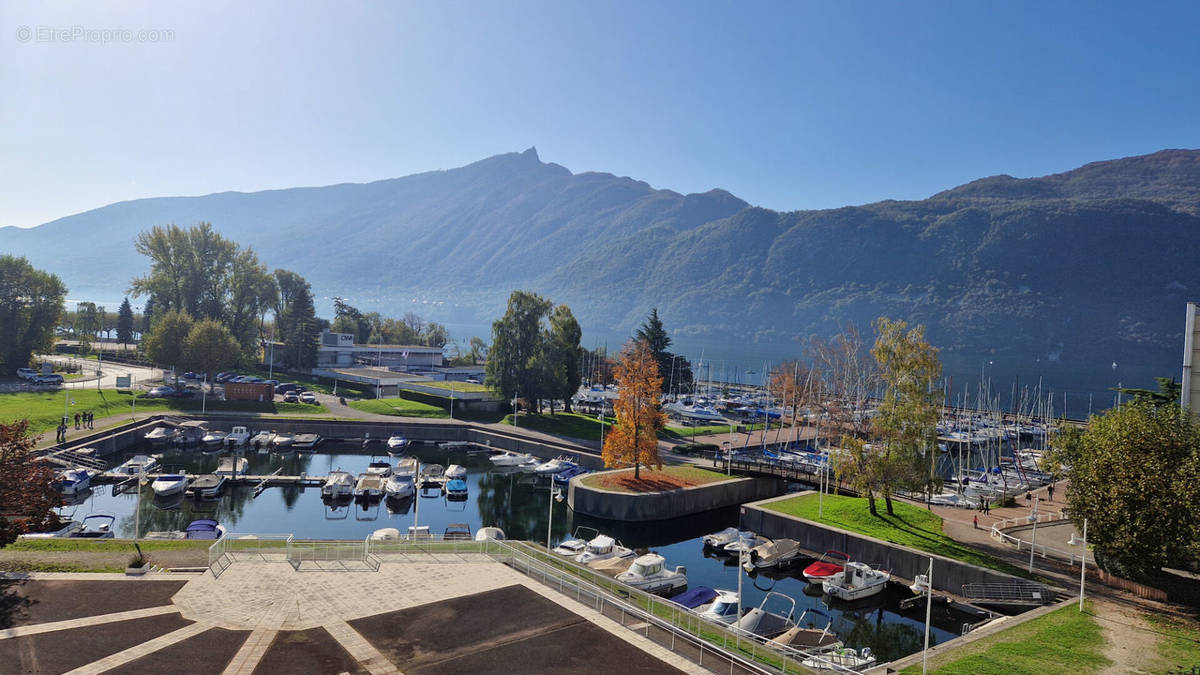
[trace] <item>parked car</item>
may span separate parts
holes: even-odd
[[[300,398],[298,392],[294,391],[288,391],[283,394],[283,401],[287,403],[295,403],[299,402]]]
[[[173,397],[175,394],[175,389],[171,386],[163,386],[155,387],[146,393],[145,398],[164,398]]]
[[[197,391],[195,390],[185,388],[183,389],[179,389],[174,391],[174,393],[170,394],[169,397],[174,398],[178,398],[182,399],[187,398],[192,398],[197,395]]]
[[[183,379],[199,379],[198,374],[192,371],[188,371],[183,374]]]
[[[45,384],[62,384],[64,381],[64,377],[59,374],[48,374],[50,375],[37,376],[34,382]]]
[[[38,376],[37,371],[31,368],[19,368],[17,371],[17,376],[22,379],[32,381]]]
[[[222,383],[229,381],[236,377],[237,377],[237,373],[233,371],[226,371],[218,374],[215,381]]]
[[[275,388],[275,392],[278,394],[284,394],[288,392],[298,392],[303,391],[303,387],[296,383],[284,383],[282,384],[278,384]]]
[[[480,384],[480,383],[479,379],[475,378],[468,378],[467,380],[466,378],[466,383],[475,384]]]
[[[268,379],[264,382],[273,386],[271,387],[277,387],[280,385],[280,381],[279,381],[275,379]]]
[[[309,391],[304,391],[299,394],[299,401],[303,403],[313,404],[317,404],[317,399],[314,393]]]

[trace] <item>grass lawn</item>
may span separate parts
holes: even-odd
[[[600,441],[601,423],[593,416],[574,413],[559,412],[553,415],[524,413],[517,418],[515,426],[571,438]],[[513,414],[507,414],[502,420],[503,424],[513,425]],[[605,427],[606,434],[612,428],[613,418],[606,418]]]
[[[1112,663],[1100,653],[1104,642],[1101,630],[1090,612],[1080,613],[1075,605],[1070,605],[932,659],[930,663],[930,672],[972,674],[970,675],[1071,674],[1097,672]],[[920,664],[903,669],[904,674],[921,673]]]
[[[728,434],[730,429],[730,424],[723,425],[711,425],[692,427],[667,426],[663,431],[661,435],[666,438],[683,439],[689,439],[695,436],[702,436],[716,434]],[[744,430],[762,430],[764,426],[761,422],[756,424],[734,425],[735,429],[739,426]]]
[[[53,432],[65,410],[72,418],[76,412],[92,411],[97,418],[130,414],[132,395],[126,391],[89,389],[85,388],[44,392],[21,392],[0,394],[0,421],[9,422],[23,418],[29,418],[31,433]],[[208,411],[228,411],[281,414],[328,414],[328,409],[323,406],[296,403],[244,401],[222,401],[209,398],[206,407]],[[201,399],[150,399],[138,398],[136,408],[139,413],[173,411],[194,413],[201,411],[202,403]],[[67,393],[73,404],[65,408]]]
[[[426,382],[413,383],[423,386],[460,392],[476,393],[477,392],[488,392],[492,391],[487,385],[457,381],[430,381]]]
[[[895,516],[888,516],[882,499],[877,500],[878,515],[873,516],[869,513],[867,499],[825,494],[822,519],[818,517],[819,495],[806,494],[764,505],[767,509],[867,535],[875,538],[1018,576],[1031,578],[1026,571],[952,539],[943,533],[941,517],[923,508],[893,500]]]
[[[51,552],[72,551],[103,552],[134,552],[133,540],[127,539],[84,540],[66,539],[17,540],[7,546],[2,550],[13,551]],[[191,549],[208,549],[212,544],[213,540],[139,540],[138,545],[144,551],[182,550]]]
[[[645,467],[641,468],[639,480],[634,481],[632,469],[619,472],[603,472],[580,479],[582,484],[602,489],[620,492],[632,493],[664,491],[713,483],[731,479],[725,474],[687,465],[664,465],[661,471]]]
[[[411,417],[430,418],[449,418],[448,411],[437,406],[398,398],[392,399],[368,399],[348,402],[349,406],[360,411],[376,414]]]
[[[1173,667],[1180,667],[1186,672],[1192,672],[1185,669],[1200,666],[1200,629],[1195,625],[1186,624],[1172,617],[1159,614],[1146,614],[1145,619],[1159,632],[1157,649],[1160,660],[1156,667],[1164,672]]]

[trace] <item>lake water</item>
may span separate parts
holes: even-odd
[[[442,533],[450,523],[466,523],[474,530],[486,525],[501,527],[509,538],[545,542],[550,506],[553,510],[552,544],[564,539],[581,526],[593,527],[640,551],[653,550],[665,556],[668,566],[686,565],[691,586],[737,589],[738,570],[733,559],[706,557],[699,537],[739,523],[736,507],[668,521],[649,523],[627,523],[598,520],[574,514],[564,502],[551,502],[547,480],[536,481],[531,474],[496,472],[486,456],[417,445],[410,453],[423,463],[460,464],[468,469],[469,498],[465,501],[447,501],[443,496],[421,497],[395,506],[387,502],[333,506],[322,500],[319,488],[270,488],[254,499],[251,486],[233,487],[217,500],[201,501],[179,497],[161,504],[147,486],[141,494],[140,531],[182,530],[195,518],[214,518],[233,533],[291,533],[300,538],[333,539],[363,539],[379,528],[393,527],[403,531],[415,523],[429,526],[433,533]],[[818,608],[834,617],[834,630],[852,647],[869,646],[885,661],[919,650],[923,641],[924,607],[901,612],[899,602],[911,593],[899,583],[877,597],[849,604],[825,598],[798,575],[803,563],[790,574],[767,577],[743,575],[744,605],[757,605],[769,590],[782,593],[796,600],[797,615],[806,608]],[[247,450],[251,474],[264,475],[282,467],[285,474],[325,475],[332,469],[360,473],[375,456],[358,446],[326,444],[318,454],[262,454]],[[133,537],[138,500],[137,494],[115,494],[111,486],[100,486],[78,505],[64,507],[64,514],[79,519],[93,512],[116,515],[117,536]],[[962,624],[980,619],[935,605],[930,643],[939,644],[960,634]],[[190,473],[212,472],[219,457],[194,451],[163,453],[162,466],[178,465]]]

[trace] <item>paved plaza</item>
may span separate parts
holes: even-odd
[[[559,671],[645,673],[702,672],[698,667],[617,623],[497,562],[466,562],[454,564],[384,562],[377,572],[296,571],[286,562],[236,562],[220,576],[155,574],[142,579],[106,574],[39,574],[0,580],[0,673],[157,673],[171,671],[194,673],[501,673]]]

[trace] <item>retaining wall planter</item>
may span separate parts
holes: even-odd
[[[785,488],[784,481],[768,478],[739,478],[703,485],[661,492],[633,493],[613,491],[582,484],[583,475],[571,480],[568,492],[568,504],[575,512],[590,516],[614,520],[639,522],[671,519],[744,503],[780,494]]]

